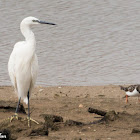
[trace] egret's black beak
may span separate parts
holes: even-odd
[[[37,20],[33,20],[33,22],[37,22],[41,24],[47,24],[52,25],[56,25],[56,24],[44,21]]]
[[[56,25],[56,24],[44,21],[37,21],[41,24],[47,24],[52,25]]]

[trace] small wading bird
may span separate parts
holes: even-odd
[[[140,85],[133,85],[126,87],[120,86],[121,90],[124,90],[126,93],[126,104],[128,101],[128,97],[133,96],[134,97],[138,97],[138,101],[140,102],[139,98],[140,94]]]
[[[36,43],[35,37],[33,32],[32,32],[30,27],[33,25],[39,24],[43,24],[56,25],[56,24],[43,21],[41,21],[38,19],[34,17],[28,17],[24,19],[23,19],[20,25],[20,28],[21,32],[25,38],[25,41],[23,41],[16,43],[12,52],[9,59],[8,66],[9,75],[12,83],[18,96],[19,101],[14,115],[9,118],[11,123],[11,121],[15,118],[18,119],[18,114],[17,114],[19,106],[21,99],[27,104],[28,104],[28,118],[27,116],[28,123],[29,128],[30,126],[30,121],[32,121],[38,124],[38,122],[30,118],[30,108],[29,101],[31,94],[31,92],[35,84],[37,76],[38,70],[38,61],[37,57],[35,53]]]

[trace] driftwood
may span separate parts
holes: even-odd
[[[90,113],[94,113],[101,116],[105,116],[100,120],[96,121],[96,123],[99,123],[103,121],[108,122],[109,121],[113,121],[117,119],[118,118],[118,114],[115,114],[117,113],[113,110],[114,111],[108,111],[108,112],[96,109],[92,108],[89,108],[88,111]],[[93,123],[95,123],[94,121]]]
[[[100,110],[92,108],[89,108],[88,111],[90,113],[94,113],[101,116],[105,116],[107,112]]]

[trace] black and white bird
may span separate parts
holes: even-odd
[[[140,102],[139,98],[140,94],[140,85],[131,85],[127,87],[120,86],[120,89],[125,91],[126,93],[126,104],[128,101],[128,97],[132,97],[130,96],[134,97],[138,97],[139,102]]]

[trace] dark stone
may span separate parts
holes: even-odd
[[[40,116],[43,116],[45,121],[44,126],[47,128],[52,128],[50,129],[56,131],[59,130],[60,126],[58,125],[63,122],[63,118],[60,116],[53,115],[49,114],[43,114]]]
[[[43,116],[46,124],[47,122],[48,124],[51,123],[59,122],[63,122],[63,118],[60,116],[53,115],[49,114],[44,114],[40,115]]]
[[[136,128],[133,128],[132,133],[139,133],[140,135],[140,129]]]
[[[112,111],[107,112],[103,119],[106,121],[113,121],[117,119],[118,117],[118,116],[114,110]]]

